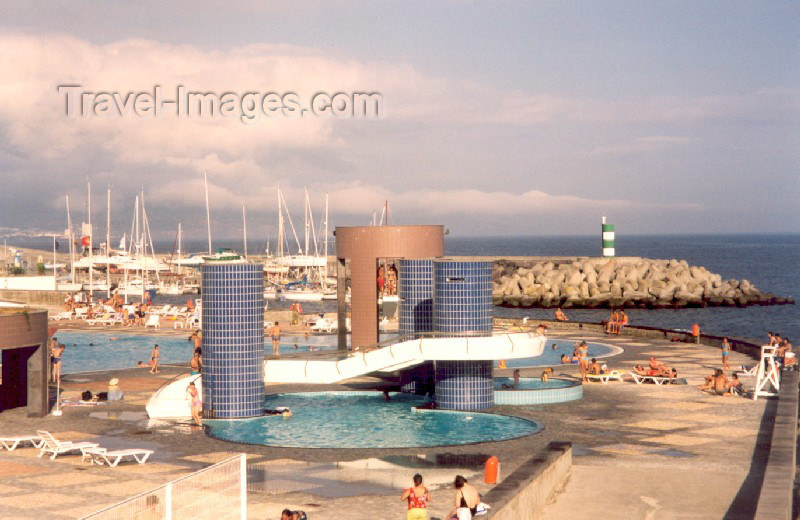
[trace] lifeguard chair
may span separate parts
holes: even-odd
[[[757,368],[756,381],[756,385],[753,392],[753,399],[756,400],[760,396],[775,396],[780,387],[780,375],[777,364],[775,360],[777,348],[776,346],[765,345],[761,347],[761,358]],[[773,391],[764,390],[768,384],[771,384]]]

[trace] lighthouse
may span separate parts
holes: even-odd
[[[615,253],[614,238],[615,238],[614,225],[607,223],[605,214],[602,215],[602,257],[614,257]]]

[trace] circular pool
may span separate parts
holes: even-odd
[[[516,368],[546,366],[555,366],[561,364],[560,360],[561,356],[565,354],[571,357],[574,349],[574,339],[547,339],[543,352],[540,356],[527,358],[511,359],[506,360],[506,368]],[[591,342],[587,342],[589,358],[601,358],[613,356],[622,352],[621,348],[610,345]],[[494,366],[498,368],[497,361]]]
[[[570,401],[582,398],[583,394],[583,385],[578,381],[551,378],[546,383],[536,378],[520,378],[519,383],[515,384],[512,378],[494,378],[494,397],[495,405],[529,405],[550,404]]]
[[[414,408],[429,401],[425,398],[408,394],[392,393],[390,401],[385,401],[381,392],[309,392],[269,395],[265,400],[265,407],[270,410],[284,405],[292,409],[294,416],[287,418],[278,415],[239,420],[206,420],[210,435],[226,441],[281,447],[310,448],[396,448],[456,445],[512,439],[537,433],[544,427],[539,423],[518,417],[474,412],[461,412],[419,409]]]

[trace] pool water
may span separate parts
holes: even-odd
[[[128,368],[136,367],[138,361],[148,362],[154,344],[159,344],[160,364],[188,364],[193,354],[193,343],[188,340],[190,332],[179,336],[132,333],[120,328],[92,332],[65,330],[58,330],[55,335],[59,342],[67,345],[62,357],[62,374],[69,374],[92,371]],[[280,350],[285,353],[315,350],[336,350],[338,339],[336,335],[321,335],[305,337],[301,335],[283,335]],[[272,353],[271,339],[265,338],[265,353]]]
[[[513,389],[522,390],[539,390],[565,388],[573,386],[576,384],[575,382],[561,379],[550,379],[546,382],[542,382],[541,379],[529,378],[520,378],[519,383],[511,388],[514,383],[512,378],[499,377],[501,378],[494,378],[494,388],[501,390]],[[502,387],[506,384],[506,388]]]
[[[553,366],[561,364],[560,359],[564,353],[571,357],[574,349],[574,339],[548,339],[543,352],[541,356],[528,358],[512,359],[506,360],[506,368],[516,368],[536,366]],[[612,356],[621,352],[621,349],[609,345],[587,342],[589,359],[593,357],[599,358]],[[551,348],[554,343],[558,348],[554,350]],[[494,366],[497,367],[497,361]]]
[[[455,445],[511,439],[536,433],[542,430],[542,426],[536,422],[516,417],[473,412],[457,412],[433,410],[415,411],[413,407],[426,403],[427,399],[413,395],[393,393],[387,403],[380,392],[312,392],[270,395],[265,399],[265,408],[272,409],[281,406],[291,407],[293,417],[285,418],[279,415],[239,420],[206,420],[212,436],[229,441],[272,446],[314,448],[395,448]]]

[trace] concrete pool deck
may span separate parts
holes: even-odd
[[[546,509],[543,518],[752,518],[767,450],[764,434],[775,400],[711,396],[695,388],[720,362],[719,349],[700,345],[588,333],[578,336],[553,332],[550,337],[567,337],[622,346],[624,353],[606,359],[610,369],[629,368],[653,355],[675,367],[689,385],[637,385],[631,382],[585,385],[582,400],[550,405],[496,407],[495,411],[542,421],[546,430],[533,436],[508,441],[441,448],[389,449],[295,449],[233,444],[213,439],[188,424],[148,423],[143,405],[157,387],[187,369],[167,366],[156,376],[141,368],[65,376],[63,397],[76,397],[82,390],[103,391],[109,379],[116,376],[127,398],[123,402],[87,407],[66,407],[62,417],[28,418],[22,409],[0,412],[0,433],[11,435],[47,430],[64,440],[94,440],[111,447],[138,447],[156,450],[146,465],[90,466],[71,454],[53,460],[37,458],[35,449],[26,447],[0,454],[0,505],[4,518],[76,518],[243,451],[248,454],[248,462],[263,475],[248,486],[249,518],[277,518],[284,507],[304,509],[311,519],[350,519],[402,518],[406,507],[398,498],[414,473],[420,471],[432,489],[431,518],[443,518],[452,505],[451,477],[461,472],[484,493],[491,487],[482,483],[482,457],[498,455],[504,476],[552,440],[573,442],[573,471],[565,488]],[[332,389],[374,387],[377,380],[362,377],[346,385],[325,386]],[[268,391],[320,390],[320,386],[270,385]],[[555,377],[576,377],[577,366],[555,367]],[[753,363],[749,357],[733,351],[730,366]],[[521,369],[523,377],[538,377],[540,369]],[[742,379],[747,387],[753,387],[752,377]],[[512,374],[509,369],[495,371],[500,376]]]

